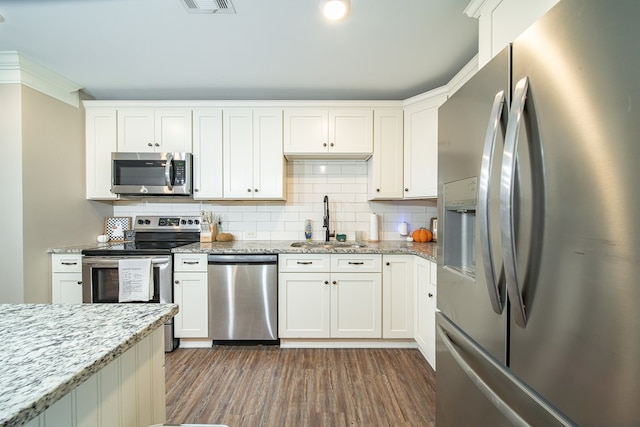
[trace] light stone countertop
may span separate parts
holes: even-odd
[[[292,241],[233,241],[231,242],[199,243],[183,246],[173,249],[173,253],[192,253],[225,254],[278,253],[298,254],[313,253],[348,254],[411,254],[416,255],[436,263],[437,253],[437,244],[432,242],[428,243],[420,243],[400,241],[363,242],[364,247],[340,247],[339,245],[327,247],[322,246],[322,242],[314,241],[311,247],[291,247]],[[356,243],[352,241],[347,243]]]
[[[43,304],[0,304],[0,311],[2,344],[0,348],[0,426],[17,426],[28,422],[90,377],[162,325],[177,313],[178,307],[174,304],[79,304],[75,305]]]
[[[425,243],[420,243],[400,241],[363,242],[365,247],[342,247],[338,246],[327,248],[323,247],[320,241],[312,241],[317,246],[309,247],[294,247],[290,245],[296,241],[258,241],[247,240],[243,241],[205,243],[196,243],[172,249],[172,253],[196,253],[219,254],[244,254],[267,253],[277,254],[281,253],[296,254],[310,253],[363,254],[371,253],[386,254],[414,254],[436,263],[437,253],[437,244],[433,242]],[[95,243],[55,248],[48,249],[48,253],[61,254],[81,253],[83,249],[91,249],[107,247],[113,245],[122,244],[122,241],[102,244]],[[351,240],[345,243],[356,243]]]

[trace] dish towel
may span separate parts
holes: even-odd
[[[150,258],[143,259],[139,258],[133,258],[131,259],[123,259],[119,260],[119,302],[133,302],[131,301],[146,302],[153,298],[153,291],[154,287],[152,269],[152,263]]]

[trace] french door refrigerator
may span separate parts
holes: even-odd
[[[439,214],[437,346],[437,426],[581,425],[586,426],[640,426],[640,49],[640,0],[562,0],[456,92],[439,110]]]

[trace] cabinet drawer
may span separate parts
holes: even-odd
[[[82,256],[79,254],[52,254],[52,272],[82,272]]]
[[[207,271],[207,254],[174,254],[174,271],[187,271],[191,272],[198,271]]]
[[[382,256],[379,254],[352,254],[346,255],[331,255],[331,272],[381,272]]]
[[[279,272],[330,272],[331,263],[330,261],[331,257],[330,254],[306,254],[302,255],[298,254],[281,254],[279,257]]]

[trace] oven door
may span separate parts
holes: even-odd
[[[114,256],[102,257],[84,255],[82,267],[83,287],[83,303],[119,303],[119,274],[118,267],[120,259],[143,258],[151,258],[153,268],[154,288],[154,298],[149,303],[173,303],[172,280],[172,257],[168,255],[148,256],[128,256],[124,257]]]

